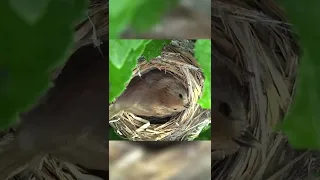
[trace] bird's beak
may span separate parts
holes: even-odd
[[[244,131],[241,135],[240,137],[234,138],[235,141],[242,146],[247,147],[255,148],[256,149],[260,149],[261,147],[261,142],[257,139],[256,138],[256,137],[249,132],[248,131]]]

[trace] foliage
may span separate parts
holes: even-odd
[[[293,102],[282,126],[282,128],[288,136],[290,144],[297,148],[307,148],[320,149],[320,116],[319,112],[320,96],[319,97],[320,89],[320,85],[319,81],[320,73],[320,52],[318,49],[320,46],[320,38],[319,34],[320,30],[320,24],[317,22],[320,17],[320,13],[318,8],[320,5],[320,1],[314,0],[308,0],[304,1],[298,0],[286,0],[282,2],[285,8],[290,21],[294,24],[294,28],[298,34],[300,39],[300,43],[303,48],[303,55],[300,60],[299,75],[298,74],[296,94]]]
[[[160,55],[162,48],[165,44],[169,43],[171,41],[163,40],[109,40],[109,48],[110,52],[109,57],[109,79],[110,81],[109,102],[113,102],[125,89],[125,84],[131,79],[133,70],[136,66],[138,58],[142,55],[148,59],[150,59]]]
[[[158,56],[162,54],[161,53],[163,47],[171,42],[170,40],[152,40],[146,47],[145,52],[144,50],[143,56],[147,59],[145,60],[149,61],[153,58]]]
[[[125,84],[131,79],[133,70],[136,66],[138,58],[143,55],[146,59],[150,60],[152,58],[159,56],[164,45],[168,44],[171,41],[165,40],[109,40],[109,77],[110,85],[109,98],[109,102],[113,102],[117,96],[118,96],[123,92],[125,88]],[[112,129],[109,133],[109,138],[114,140],[121,139]]]
[[[202,98],[197,102],[202,106],[200,107],[210,109],[211,107],[211,40],[197,40],[195,44],[195,56],[196,58],[199,62],[201,68],[204,74],[205,78],[203,93]]]
[[[161,17],[168,8],[177,4],[179,0],[133,0],[135,1],[129,0],[109,0],[109,27],[110,33],[109,35],[110,39],[119,39],[121,33],[130,25],[138,32],[147,31],[161,19]]]
[[[108,136],[109,140],[126,140],[124,139],[117,134],[116,134],[115,130],[111,127],[109,125],[109,138]]]
[[[19,112],[26,111],[31,105],[35,103],[38,99],[50,86],[50,73],[54,67],[65,63],[69,51],[72,47],[74,26],[77,20],[82,17],[87,6],[87,0],[53,1],[46,0],[40,1],[5,0],[0,2],[0,10],[4,15],[0,17],[2,24],[0,32],[1,51],[0,52],[0,81],[1,85],[0,94],[0,128],[5,128],[14,122],[17,118]]]
[[[205,127],[201,132],[197,138],[195,138],[195,141],[200,140],[211,140],[211,125],[210,125],[206,127]]]
[[[202,108],[211,109],[211,40],[197,40],[195,46],[195,56],[196,58],[199,62],[201,68],[204,74],[205,78],[203,93],[202,97],[200,98],[198,102]],[[211,127],[210,125],[205,128],[202,131],[199,135],[195,140],[210,140],[211,138]]]
[[[109,102],[112,102],[117,97],[121,94],[125,87],[125,83],[131,79],[133,69],[135,68],[138,59],[144,51],[146,44],[150,42],[149,40],[110,40],[109,43],[109,72]]]

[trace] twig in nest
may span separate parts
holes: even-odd
[[[92,42],[95,47],[98,48],[99,52],[100,52],[103,59],[105,60],[104,57],[103,53],[100,47],[100,46],[102,43],[102,42],[98,37],[97,35],[95,26],[90,17],[89,13],[87,11],[88,20],[89,20],[91,24],[93,29],[92,30]]]

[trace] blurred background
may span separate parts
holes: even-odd
[[[211,39],[211,0],[166,0],[136,1],[136,3],[120,3],[120,1],[127,1],[125,0],[118,0],[116,3],[115,0],[110,0],[110,9],[113,8],[110,12],[109,26],[111,39],[121,38],[130,39]],[[114,9],[123,9],[118,11]]]
[[[195,142],[140,142],[118,141],[109,141],[109,162],[110,180],[117,180],[134,179],[145,180],[207,180],[211,179],[211,141]]]

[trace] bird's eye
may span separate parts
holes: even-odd
[[[175,111],[178,109],[173,109]]]
[[[219,112],[221,113],[225,116],[229,117],[232,112],[231,108],[229,104],[224,102],[221,102],[219,106]]]
[[[183,98],[182,94],[179,94],[179,98],[182,99]]]

